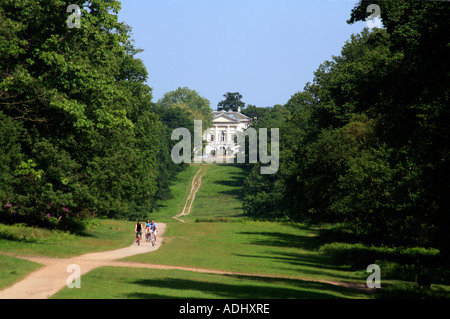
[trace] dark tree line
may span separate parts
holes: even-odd
[[[361,1],[354,9],[348,22],[364,21],[368,15],[365,10],[369,4],[376,3],[380,6],[383,29],[366,30],[350,38],[342,48],[341,54],[322,64],[315,73],[314,81],[306,85],[304,90],[293,95],[286,105],[268,109],[255,125],[262,127],[280,127],[280,171],[274,176],[260,176],[257,166],[246,180],[244,210],[252,216],[273,216],[313,222],[327,221],[348,223],[357,233],[370,237],[374,244],[416,245],[437,247],[448,254],[450,239],[449,225],[450,221],[450,149],[449,124],[450,118],[450,3],[438,1]]]
[[[164,106],[152,102],[151,88],[145,83],[148,75],[143,63],[135,55],[140,52],[134,47],[129,26],[118,21],[119,1],[92,0],[88,1],[72,0],[69,4],[77,4],[81,9],[80,28],[69,28],[66,21],[70,13],[66,13],[67,1],[51,0],[38,2],[29,0],[3,0],[0,7],[0,222],[24,222],[52,227],[67,228],[79,227],[83,218],[97,216],[132,219],[146,216],[156,209],[158,200],[170,198],[169,183],[183,167],[171,162],[170,151],[175,142],[170,140],[172,128],[193,126],[192,110],[176,106]]]

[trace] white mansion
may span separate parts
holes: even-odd
[[[241,113],[239,107],[238,112],[230,111],[213,111],[213,127],[206,129],[203,135],[203,139],[208,143],[205,147],[204,155],[208,156],[234,156],[238,153],[237,134],[242,132],[250,126],[250,118]]]

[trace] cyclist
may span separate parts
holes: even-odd
[[[151,224],[149,219],[148,218],[145,224],[145,230],[146,238],[147,240],[147,234],[149,238],[150,236],[150,226]]]
[[[136,225],[135,224],[135,228],[136,238],[140,237],[138,238],[141,239],[142,229],[142,225],[139,219]]]
[[[150,230],[154,235],[155,239],[155,243],[156,243],[157,235],[157,225],[154,221],[153,219],[150,224]]]

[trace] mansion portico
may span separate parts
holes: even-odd
[[[237,138],[237,134],[243,132],[250,124],[250,118],[241,113],[239,108],[238,112],[230,111],[213,111],[213,127],[205,130],[203,138],[208,143],[205,147],[204,155],[209,156],[234,156],[238,151]]]

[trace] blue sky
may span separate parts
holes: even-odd
[[[136,47],[145,50],[136,57],[142,59],[149,73],[148,85],[153,88],[153,98],[155,102],[167,92],[184,86],[196,91],[211,102],[211,108],[216,109],[218,103],[226,92],[240,92],[245,103],[263,107],[286,103],[292,95],[301,90],[308,81],[312,81],[314,72],[321,63],[340,53],[341,49],[352,33],[359,33],[367,24],[363,22],[352,25],[345,23],[358,0],[122,0],[122,9],[119,13],[119,19],[132,27],[132,33]]]

